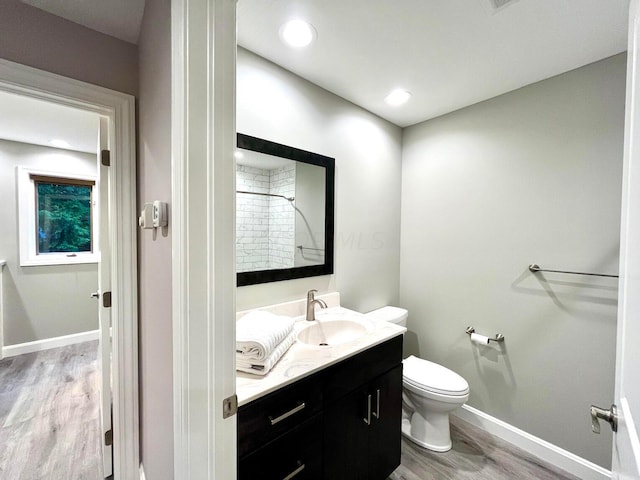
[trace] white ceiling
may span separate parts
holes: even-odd
[[[407,126],[455,110],[599,60],[626,50],[628,0],[519,0],[496,12],[490,8],[491,0],[238,0],[238,39],[239,45],[400,126]],[[293,18],[303,18],[317,29],[317,40],[307,49],[297,50],[286,47],[279,39],[278,32],[283,22]],[[384,97],[397,86],[408,90],[414,94],[408,103],[398,108],[384,104]]]
[[[400,126],[406,126],[438,116],[625,51],[629,0],[515,0],[499,10],[492,9],[493,0],[238,0],[238,39],[239,45]],[[21,0],[24,2],[107,34],[132,42],[137,42],[145,0]],[[317,31],[317,40],[308,49],[296,50],[284,46],[277,35],[281,24],[292,18],[302,18],[312,23]],[[384,98],[393,88],[408,89],[413,95],[408,103],[398,108],[384,104]]]
[[[282,157],[274,156],[245,149],[239,149],[240,155],[236,156],[236,164],[267,170],[270,170],[280,168],[295,162]]]
[[[31,98],[7,93],[0,91],[0,138],[20,142],[51,147],[50,140],[55,139],[66,141],[70,146],[65,149],[96,154],[99,114],[92,113]]]
[[[22,2],[100,32],[131,43],[137,44],[146,0],[21,0]]]

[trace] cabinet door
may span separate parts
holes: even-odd
[[[401,455],[401,429],[402,407],[402,364],[387,373],[379,377],[370,384],[370,391],[373,396],[373,419],[369,431],[369,479],[385,479],[400,465]]]
[[[378,377],[364,387],[340,399],[325,411],[324,428],[325,480],[384,480],[400,465],[402,398],[402,364]]]
[[[367,477],[368,469],[368,443],[369,427],[364,420],[367,416],[367,388],[363,387],[343,397],[327,408],[324,415],[324,480],[371,480]]]

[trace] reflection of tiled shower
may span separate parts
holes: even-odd
[[[255,270],[293,267],[295,251],[295,211],[290,203],[282,198],[243,194],[237,194],[237,232],[236,243],[237,272]],[[295,164],[271,170],[260,169],[237,164],[236,184],[237,190],[276,194],[291,197],[295,196]]]

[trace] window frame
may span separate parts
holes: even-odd
[[[30,266],[61,265],[98,263],[100,258],[98,236],[98,179],[96,175],[52,171],[48,171],[18,166],[17,171],[19,226],[18,235],[20,263],[21,267]],[[58,182],[75,185],[91,186],[91,236],[92,252],[81,252],[39,253],[36,233],[37,217],[37,198],[36,183],[50,181],[54,183]]]

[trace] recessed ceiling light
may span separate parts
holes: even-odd
[[[281,38],[286,44],[295,48],[300,48],[308,46],[316,37],[317,35],[316,31],[312,25],[302,20],[294,19],[284,24],[280,29],[279,33]]]
[[[399,89],[394,89],[385,99],[386,103],[392,106],[398,106],[403,104],[407,102],[411,96],[411,93],[405,90]]]
[[[70,147],[70,144],[64,140],[60,139],[51,139],[49,143],[54,147],[58,148],[67,149]]]

